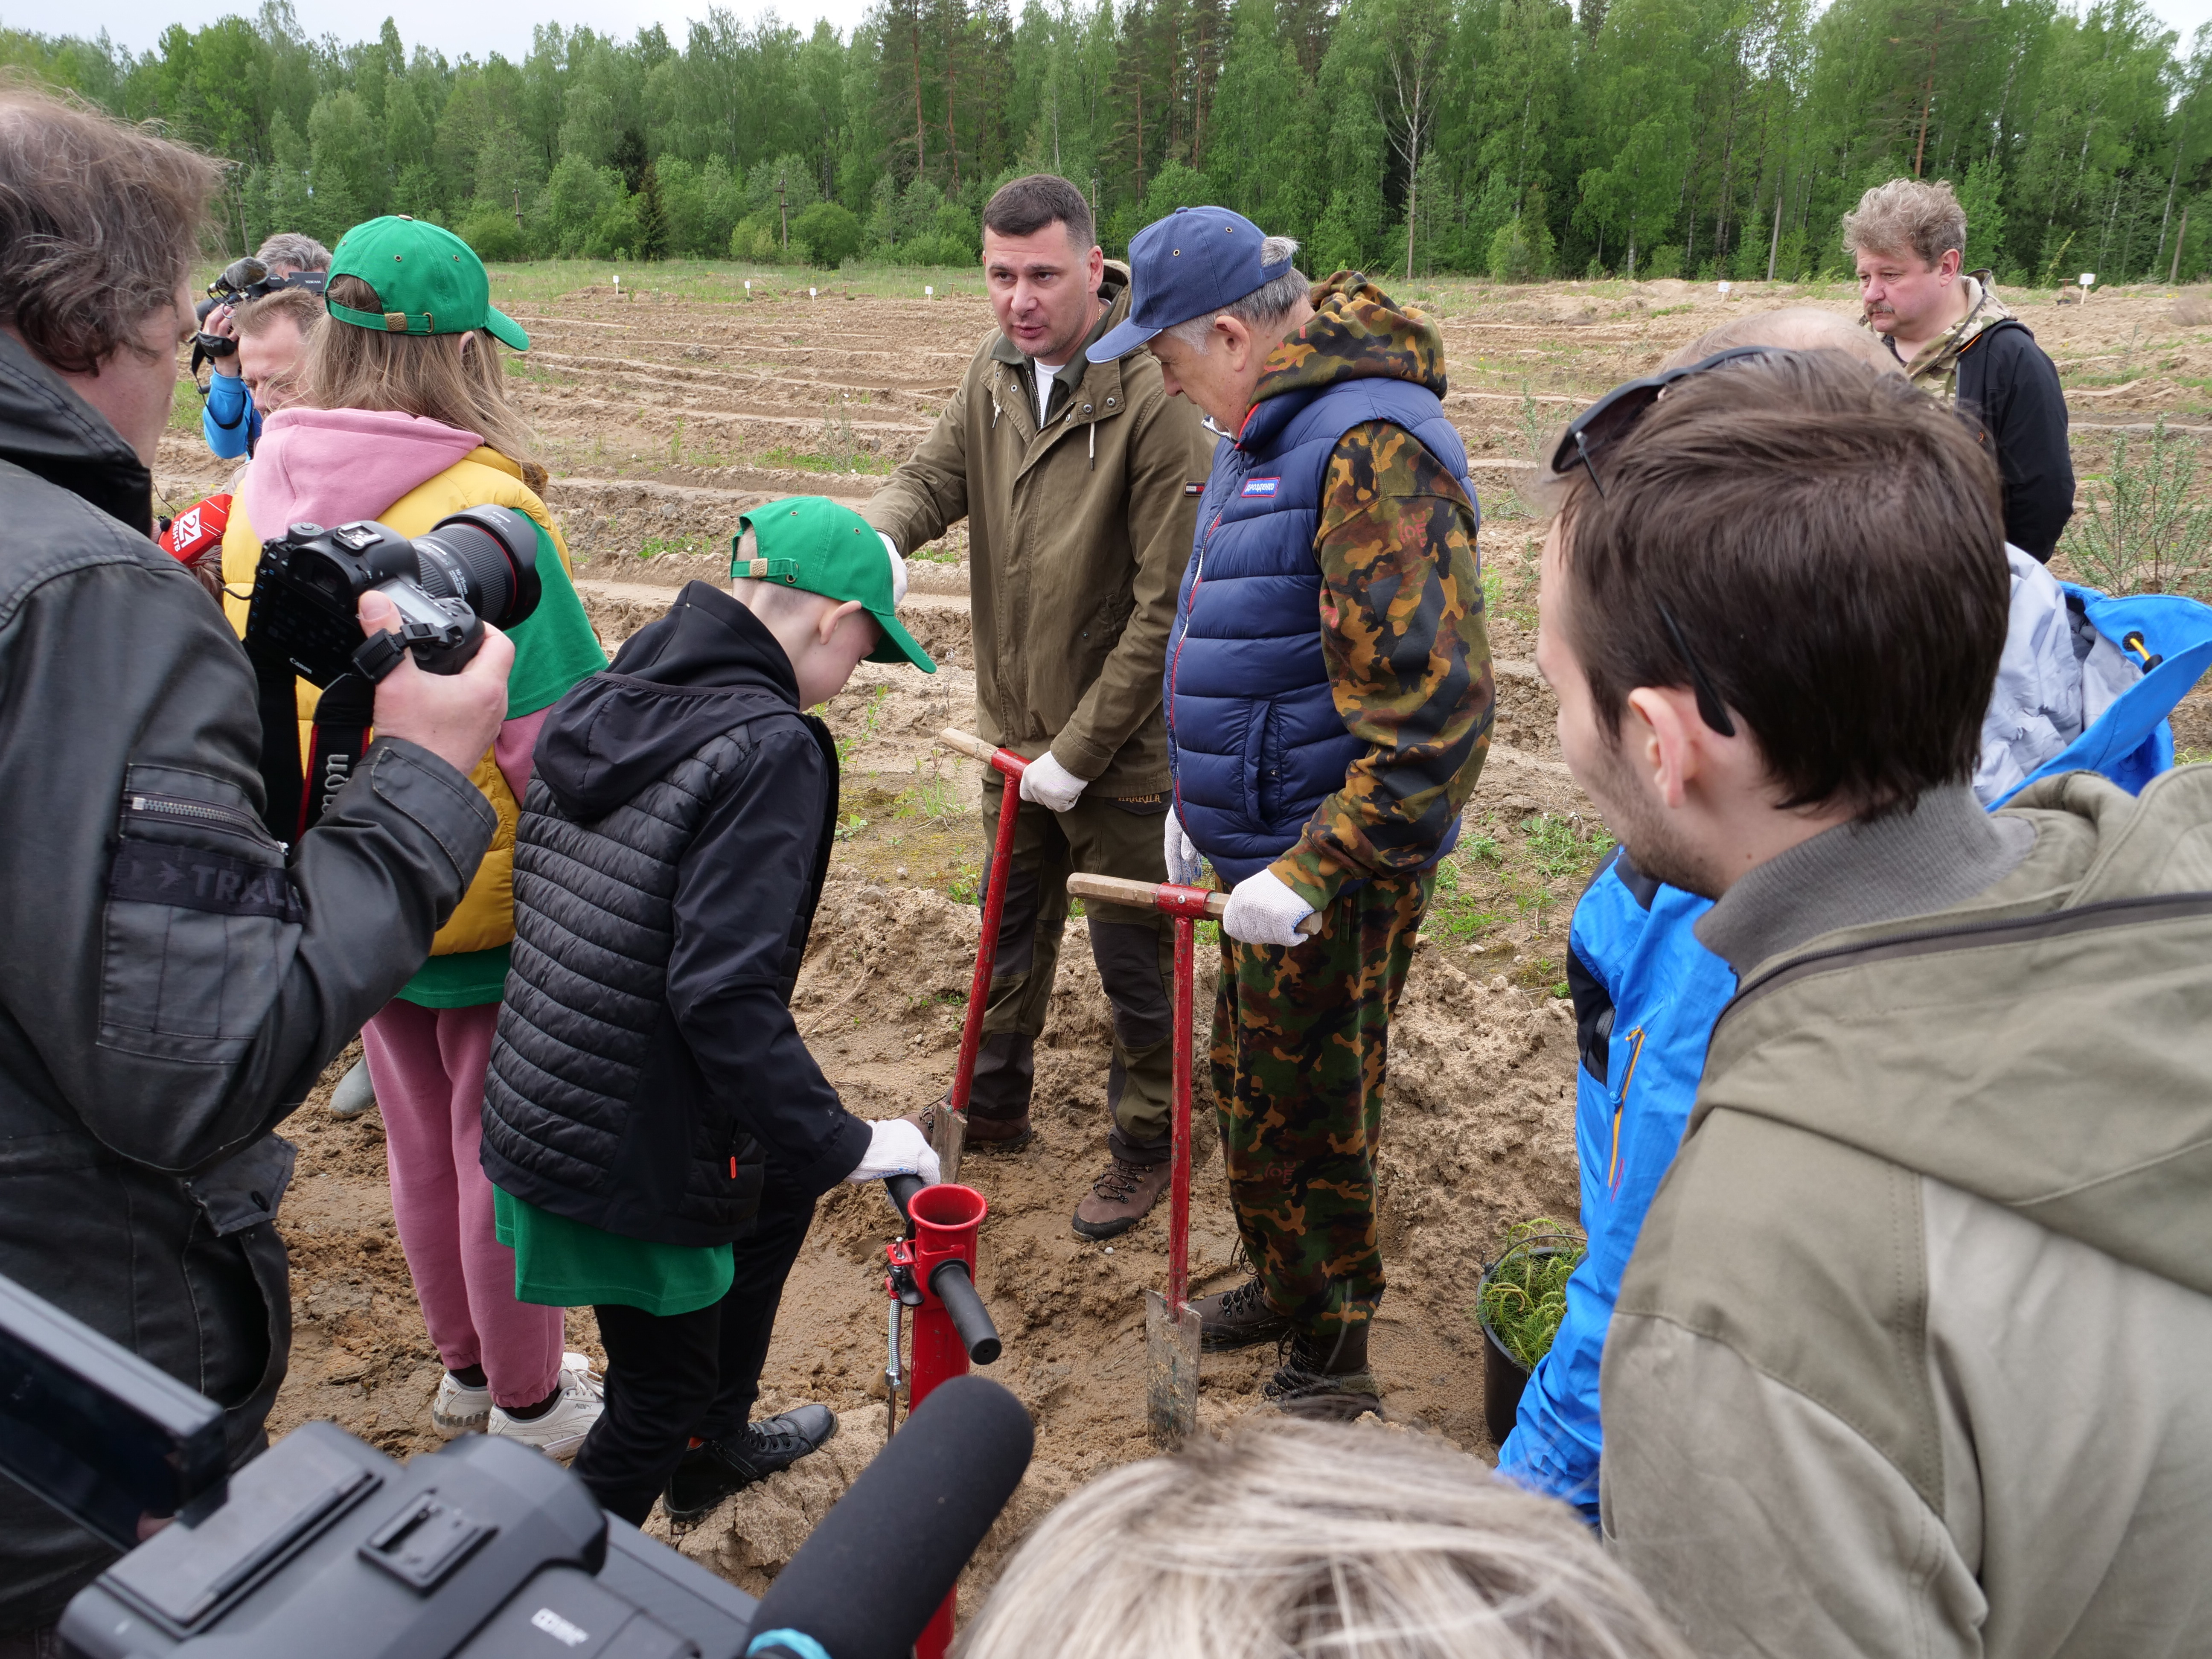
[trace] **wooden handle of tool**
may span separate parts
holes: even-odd
[[[1158,908],[1158,895],[1171,889],[1150,883],[1099,875],[1075,873],[1067,877],[1066,888],[1071,896],[1142,909]],[[1206,916],[1218,921],[1226,909],[1229,895],[1212,891],[1206,896]],[[1322,926],[1322,919],[1317,911],[1301,920],[1297,931],[1308,937],[1318,933]]]
[[[968,732],[954,728],[946,728],[938,733],[938,741],[957,752],[988,764],[991,763],[997,751],[996,747]]]

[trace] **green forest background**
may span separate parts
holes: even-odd
[[[284,0],[269,0],[257,16],[173,26],[142,57],[97,41],[0,30],[0,59],[233,161],[222,234],[239,250],[276,229],[304,229],[327,240],[366,216],[403,211],[455,227],[488,258],[726,256],[769,263],[963,264],[977,257],[979,209],[998,182],[1030,169],[1060,172],[1094,195],[1108,251],[1176,205],[1218,201],[1306,244],[1305,268],[1483,273],[1506,281],[1601,275],[1792,279],[1844,269],[1837,220],[1869,184],[1905,173],[1954,180],[1970,212],[1969,261],[2018,286],[2095,270],[2102,281],[2194,279],[2212,270],[2212,27],[2186,47],[2135,0],[2070,9],[2039,0],[884,0],[851,37],[711,9],[678,42],[657,26],[626,40],[542,25],[513,57],[451,59],[386,25],[373,40],[308,40]]]

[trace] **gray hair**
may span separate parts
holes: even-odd
[[[1195,1443],[1178,1455],[1126,1465],[1079,1491],[1041,1522],[1011,1561],[958,1648],[959,1659],[1138,1659],[1200,1655],[1211,1659],[1688,1659],[1688,1651],[1639,1588],[1608,1559],[1571,1509],[1499,1480],[1483,1464],[1425,1437],[1374,1428],[1279,1419],[1243,1425],[1224,1441]]]
[[[1844,250],[1850,254],[1913,252],[1932,268],[1947,251],[1965,249],[1968,228],[1965,212],[1948,180],[1928,181],[1899,178],[1870,188],[1863,194],[1856,210],[1842,216]]]
[[[331,255],[327,248],[317,240],[300,233],[279,233],[266,238],[255,256],[273,274],[280,266],[303,272],[328,271]]]
[[[1215,318],[1224,315],[1235,318],[1259,332],[1282,321],[1310,291],[1309,278],[1294,268],[1231,304],[1173,325],[1163,331],[1203,356]],[[1260,256],[1263,267],[1292,258],[1300,244],[1294,239],[1278,236],[1264,236]]]

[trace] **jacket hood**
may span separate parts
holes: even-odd
[[[152,532],[150,472],[109,422],[13,337],[0,332],[0,458],[79,496],[143,535]]]
[[[1312,289],[1316,315],[1271,353],[1255,392],[1255,406],[1287,393],[1313,392],[1339,382],[1364,378],[1391,378],[1412,382],[1443,397],[1447,389],[1442,337],[1435,324],[1417,311],[1398,307],[1360,271],[1340,271]]]
[[[629,801],[711,739],[745,720],[778,710],[799,713],[798,686],[790,661],[775,637],[743,605],[709,582],[689,582],[665,616],[632,635],[608,669],[580,683],[550,710],[534,747],[535,775],[545,781],[566,816],[588,824]]]
[[[2077,772],[2031,784],[1999,817],[2025,816],[2039,836],[2021,866],[1973,900],[1940,913],[1829,933],[1761,968],[1716,1028],[1691,1133],[1712,1109],[1741,1110],[1815,1133],[1971,1193],[2144,1270],[2212,1296],[2212,764],[2169,771],[2134,797],[2094,773]]]
[[[374,517],[404,495],[466,457],[484,442],[480,435],[429,419],[391,410],[291,409],[279,410],[267,420],[242,492],[247,520],[259,537],[275,536],[293,523],[311,522],[327,526]]]

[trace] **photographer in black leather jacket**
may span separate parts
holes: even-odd
[[[225,1406],[234,1457],[252,1455],[285,1369],[290,1332],[287,1261],[272,1220],[291,1170],[292,1149],[270,1132],[301,1099],[331,1057],[419,965],[486,851],[495,818],[466,777],[504,715],[510,646],[495,635],[465,673],[440,679],[404,661],[377,690],[378,742],[317,827],[287,852],[262,829],[255,677],[224,617],[185,571],[150,541],[150,463],[170,410],[179,345],[194,331],[186,268],[218,169],[204,157],[130,125],[21,89],[0,88],[0,1270]],[[0,1482],[0,1656],[50,1651],[47,1627],[109,1552],[11,1483]],[[365,628],[392,620],[390,601],[372,594],[361,605]]]

